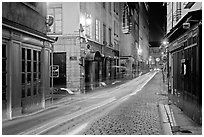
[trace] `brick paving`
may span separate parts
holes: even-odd
[[[112,110],[106,115],[101,117],[97,120],[92,123],[91,124],[82,134],[89,135],[157,135],[162,134],[162,129],[158,108],[158,103],[166,103],[168,99],[167,98],[166,94],[163,90],[162,85],[162,78],[161,73],[159,73],[155,75],[155,76],[144,88],[135,95],[130,97],[129,99],[123,102],[115,108]]]

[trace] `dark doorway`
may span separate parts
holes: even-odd
[[[66,87],[66,52],[62,52],[58,53],[53,53],[53,86],[56,87]]]

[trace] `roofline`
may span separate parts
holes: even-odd
[[[201,10],[196,10],[188,12],[186,15],[181,18],[180,19],[177,23],[170,31],[170,32],[165,35],[163,39],[168,38],[174,34],[174,32],[175,32],[180,28],[182,24],[180,24],[185,22],[187,18],[191,16],[191,14],[198,12],[201,12],[202,15],[202,10],[200,9]]]

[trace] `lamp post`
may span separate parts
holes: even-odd
[[[169,42],[165,40],[163,42],[164,47],[166,51],[165,51],[167,55],[167,79],[168,89],[168,93],[169,95],[170,89],[168,88],[170,88],[169,84],[170,80],[169,82],[169,75],[170,77],[169,72],[170,74],[169,69]]]
[[[142,53],[142,49],[140,48],[140,44],[138,50],[138,55],[140,58],[138,62],[138,75],[139,75],[141,68],[140,62]]]
[[[87,26],[88,27],[91,25],[92,21],[91,16],[86,17],[88,18],[84,18],[82,17],[80,21],[79,35],[80,49],[80,55],[81,61],[80,59],[81,63],[79,64],[82,68],[83,66],[83,75],[81,71],[80,73],[81,77],[83,77],[83,84],[80,84],[80,87],[81,85],[80,89],[82,89],[81,87],[84,87],[83,88],[83,92],[85,95],[85,77],[84,79],[85,75],[85,67],[84,69],[85,65],[85,58],[86,52],[84,47],[84,51],[82,53],[82,48],[81,37],[81,33],[82,33],[84,32],[84,28],[85,30]],[[87,38],[85,33],[84,37],[86,42],[87,42]],[[82,25],[83,24],[85,25]],[[86,29],[85,31],[86,32]]]

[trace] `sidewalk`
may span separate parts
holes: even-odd
[[[175,105],[169,100],[168,103],[165,103],[161,106],[165,109],[163,109],[166,119],[167,117],[166,122],[167,120],[170,126],[171,133],[169,134],[178,135],[202,135],[202,125],[199,125],[196,123],[185,114],[184,113],[182,110]],[[167,84],[166,86],[163,82],[163,88],[167,95]]]

